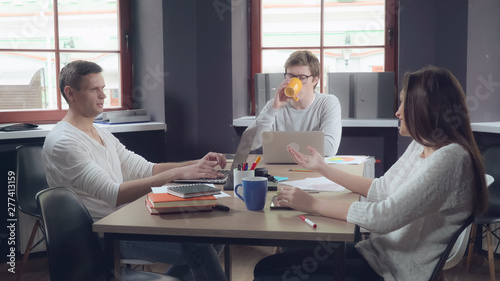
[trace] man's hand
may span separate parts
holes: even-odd
[[[272,106],[273,108],[278,109],[286,105],[288,102],[290,98],[285,95],[285,91],[284,91],[286,87],[290,81],[290,79],[286,78],[288,79],[283,80],[279,86],[275,94],[274,102]]]
[[[198,161],[216,161],[219,166],[223,169],[225,168],[227,162],[226,159],[225,155],[220,153],[209,152],[201,159]]]
[[[221,164],[219,164],[218,160],[206,160],[203,158],[198,160],[193,164],[181,167],[175,168],[171,170],[175,174],[174,179],[187,179],[208,178],[219,178],[225,176],[213,168]],[[223,164],[225,167],[225,156],[223,160],[219,159],[219,160],[224,162]]]

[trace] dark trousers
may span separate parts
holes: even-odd
[[[334,260],[334,249],[319,246],[314,248],[288,249],[281,253],[266,257],[259,261],[254,269],[254,281],[300,281],[304,280],[313,281],[333,280],[335,267]],[[347,243],[346,248],[345,273],[347,281],[383,281],[383,278],[376,273],[354,247],[354,243]]]

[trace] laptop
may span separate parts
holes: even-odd
[[[253,143],[257,128],[255,127],[248,130],[245,130],[242,135],[238,146],[230,169],[229,170],[225,169],[218,171],[224,174],[224,177],[214,179],[210,178],[188,179],[179,179],[173,181],[179,183],[205,183],[220,184],[224,184],[224,190],[233,190],[233,175],[232,171],[242,164],[246,162],[248,155],[250,152],[252,144]]]
[[[267,131],[262,133],[263,155],[263,160],[265,163],[282,164],[294,164],[296,163],[290,154],[287,150],[287,146],[289,145],[300,152],[308,155],[310,154],[307,147],[310,146],[317,150],[322,155],[324,155],[324,133],[321,131]]]

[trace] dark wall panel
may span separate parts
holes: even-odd
[[[185,1],[163,1],[164,23],[164,67],[168,75],[165,79],[165,119],[168,127],[167,136],[167,160],[172,161],[193,159],[198,158],[210,151],[225,152],[233,152],[233,142],[234,130],[231,126],[232,122],[232,84],[231,55],[231,13],[225,13],[222,21],[211,1],[203,1],[187,0]]]

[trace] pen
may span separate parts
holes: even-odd
[[[300,218],[314,229],[318,228],[317,227],[317,225],[313,222],[307,218],[303,215],[300,215]]]
[[[287,169],[287,171],[302,172],[312,172],[311,170],[301,169]]]
[[[253,163],[250,169],[250,170],[254,170],[260,161],[261,159],[260,155],[259,157],[257,157],[256,161]]]

